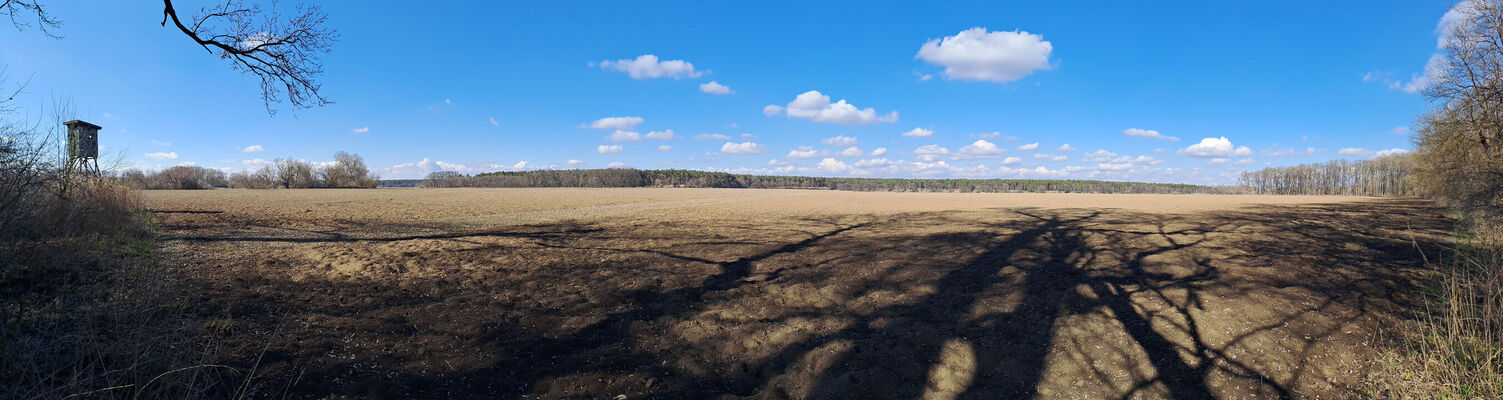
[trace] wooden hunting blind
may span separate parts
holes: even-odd
[[[70,170],[77,167],[89,172],[92,166],[92,171],[97,173],[98,143],[98,133],[101,127],[81,120],[73,120],[62,123],[67,127],[68,133],[67,145],[69,154],[69,161],[68,166]]]

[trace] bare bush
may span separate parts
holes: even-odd
[[[372,175],[360,156],[342,151],[334,153],[334,164],[324,167],[320,172],[324,186],[340,188],[375,188],[379,183],[378,177]]]

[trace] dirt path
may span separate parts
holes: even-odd
[[[727,395],[776,398],[1358,398],[1372,361],[1376,320],[1408,317],[1421,249],[1443,239],[1451,224],[1427,203],[1397,200],[1250,196],[869,193],[757,190],[578,189],[514,190],[408,190],[147,192],[147,201],[167,229],[168,251],[189,263],[185,271],[200,282],[204,315],[228,346],[226,363],[257,370],[256,396],[400,398],[614,398],[701,398]]]

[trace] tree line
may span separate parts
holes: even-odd
[[[468,175],[452,171],[442,171],[429,174],[420,185],[425,187],[663,187],[710,188],[822,189],[827,190],[917,192],[1061,192],[1084,193],[1202,193],[1221,192],[1227,189],[1197,185],[1084,180],[1008,179],[915,179],[847,178],[748,175],[717,172],[686,170],[576,169],[496,172]]]
[[[1268,168],[1257,171],[1243,172],[1239,179],[1239,184],[1255,193],[1268,194],[1397,196],[1408,196],[1416,194],[1415,187],[1411,182],[1414,169],[1413,155],[1405,154],[1380,157],[1372,160],[1349,161],[1345,160],[1334,160],[1323,163],[1302,164],[1293,166]]]
[[[125,170],[114,177],[119,183],[134,189],[174,189],[183,190],[221,188],[265,189],[282,188],[373,188],[379,185],[379,177],[371,173],[359,155],[339,151],[334,154],[334,162],[317,165],[307,161],[284,158],[276,159],[273,163],[254,171],[246,171],[229,174],[217,169],[197,166],[175,166],[161,171]]]

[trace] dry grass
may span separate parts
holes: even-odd
[[[1503,242],[1497,241],[1500,232],[1488,231],[1473,238],[1459,240],[1455,247],[1447,249],[1441,257],[1426,262],[1434,270],[1425,317],[1415,321],[1398,321],[1398,327],[1388,333],[1397,346],[1384,353],[1382,366],[1388,371],[1376,377],[1375,391],[1385,397],[1405,398],[1484,399],[1503,399]]]
[[[187,318],[192,305],[183,299],[183,282],[158,253],[149,215],[141,213],[138,199],[128,190],[104,180],[73,178],[34,194],[41,209],[16,222],[27,227],[10,226],[0,250],[0,379],[0,398],[190,398],[223,379],[226,372],[201,364],[214,353],[212,338],[201,333],[195,322]]]

